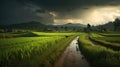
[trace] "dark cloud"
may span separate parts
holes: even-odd
[[[80,18],[78,13],[81,13],[89,9],[94,6],[106,6],[110,5],[112,6],[116,6],[120,4],[120,0],[1,0],[0,5],[0,22],[1,20],[0,24],[5,24],[16,23],[32,21],[32,20],[39,21],[42,23],[47,24],[53,24],[53,21],[54,17],[50,14],[48,13],[52,12],[55,12],[57,16],[55,18],[61,19],[68,18]]]
[[[42,8],[43,8],[48,11],[55,11],[61,16],[58,16],[59,19],[60,17],[63,18],[67,16],[65,15],[71,15],[76,18],[78,14],[79,11],[79,13],[82,12],[84,10],[88,10],[90,8],[94,6],[114,6],[112,5],[116,6],[120,4],[120,0],[22,0],[22,2],[27,3],[31,3],[36,5]],[[62,14],[64,16],[61,17]]]
[[[44,10],[36,10],[36,12],[42,13],[46,13],[46,11]]]
[[[32,2],[23,2],[16,0],[4,0],[0,2],[0,9],[1,7],[0,14],[0,24],[9,24],[20,23],[32,21],[36,21],[40,22],[44,24],[53,24],[53,17],[51,17],[51,15],[45,10],[41,8],[39,7],[41,6],[35,6],[37,5],[30,3]],[[39,16],[38,14],[39,12]]]
[[[47,8],[48,9],[53,9],[54,10],[59,9],[57,10],[61,9],[62,10],[68,8],[66,9],[77,8],[85,6],[95,6],[108,5],[112,5],[110,4],[114,5],[112,4],[117,5],[119,5],[120,1],[120,0],[29,0],[29,2],[32,2],[43,7]]]

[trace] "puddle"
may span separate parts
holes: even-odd
[[[55,67],[89,67],[89,65],[85,58],[84,57],[81,53],[78,46],[78,41],[77,41],[79,37],[76,37],[70,44],[63,53],[61,57],[59,59],[54,66]]]

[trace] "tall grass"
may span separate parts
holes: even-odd
[[[95,33],[91,33],[90,35],[90,39],[95,42],[107,47],[112,49],[115,50],[120,50],[120,46],[119,41],[120,43],[120,37],[108,37],[100,35]]]
[[[96,39],[102,40],[112,43],[116,43],[120,44],[120,37],[96,37]]]
[[[84,33],[82,34],[81,34],[79,39],[78,42],[79,40],[79,45],[80,49],[85,56],[87,58],[91,65],[91,67],[120,67],[120,63],[119,65],[120,61],[120,51],[114,51],[105,47],[97,45],[93,46],[93,43],[86,39],[86,36],[88,36],[88,34]]]
[[[0,67],[27,67],[25,66],[30,67],[48,67],[52,66],[59,56],[60,54],[71,41],[75,36],[68,35],[67,37],[65,36],[56,36],[48,37],[47,35],[43,37],[26,37],[14,38],[0,39],[0,63]]]
[[[12,33],[0,33],[0,39],[8,38],[12,38],[23,37],[35,37],[39,35],[32,33],[34,32],[22,32],[16,33],[10,32]]]
[[[91,37],[97,39],[98,40],[102,40],[113,43],[120,43],[120,36],[117,35],[120,35],[120,34],[113,33],[115,34],[111,33],[113,34],[107,33],[109,34],[103,33],[91,33]]]
[[[97,33],[103,36],[110,37],[120,37],[120,33],[119,35],[120,31],[119,33],[114,32],[116,33]]]

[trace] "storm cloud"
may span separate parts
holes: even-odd
[[[93,25],[96,25],[106,23],[110,21],[114,21],[114,19],[120,16],[120,0],[3,0],[0,5],[1,9],[0,14],[1,14],[0,21],[1,19],[1,24],[19,23],[24,22],[33,21],[38,21],[45,24],[55,24],[72,23],[80,23],[85,24],[89,23]],[[108,11],[109,13],[109,14],[107,13]]]
[[[0,2],[0,9],[1,7],[0,14],[0,24],[12,24],[21,23],[33,21],[37,21],[42,23],[45,24],[53,24],[53,19],[52,15],[49,14],[49,12],[43,9],[38,6],[37,6],[34,4],[27,2],[29,3],[25,3],[17,0],[10,0],[12,1],[8,0],[3,0],[5,1]]]

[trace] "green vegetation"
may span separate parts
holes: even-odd
[[[98,37],[95,39],[104,40],[108,42],[115,43],[119,43],[120,45],[120,37],[100,37],[102,38],[99,37],[98,39]]]
[[[119,32],[111,33],[112,32],[108,33],[97,33],[103,36],[112,37],[120,37],[120,36]]]
[[[14,32],[10,32],[8,33],[0,33],[0,39],[7,38],[11,38],[15,37],[13,38],[18,37],[34,37],[39,35],[32,33],[34,32],[20,32],[12,33]]]
[[[92,41],[96,42],[102,45],[107,47],[113,49],[113,50],[120,50],[120,37],[116,37],[115,35],[118,35],[118,34],[108,34],[109,35],[109,37],[108,36],[103,36],[98,34],[100,34],[92,33],[90,34],[91,35],[90,38]],[[107,35],[106,33],[105,35]],[[112,35],[113,35],[113,36]],[[112,36],[112,37],[111,37]]]
[[[62,52],[65,48],[72,40],[75,36],[72,36],[75,34],[71,33],[73,34],[67,33],[50,33],[36,32],[38,33],[34,32],[32,33],[39,36],[37,37],[27,37],[23,36],[18,38],[19,37],[15,38],[4,38],[0,39],[0,67],[27,67],[25,66],[34,67],[36,66],[37,67],[39,66],[42,67],[46,66],[44,67],[52,66]],[[40,36],[41,34],[42,36],[42,37]],[[51,35],[53,36],[50,36]]]
[[[25,66],[32,67],[52,67],[53,65],[59,57],[60,55],[71,41],[73,40],[75,36],[80,35],[79,41],[79,45],[80,49],[85,57],[89,62],[91,66],[92,67],[120,67],[120,46],[120,40],[119,33],[93,33],[89,32],[89,34],[87,33],[66,33],[60,32],[62,33],[56,32],[22,32],[20,33],[0,33],[1,38],[0,39],[0,67],[27,67]],[[5,37],[2,36],[5,35]],[[94,43],[95,42],[97,43]],[[112,49],[113,48],[115,49]]]
[[[97,33],[99,34],[105,37],[96,37],[96,39],[102,40],[112,43],[116,44],[115,43],[119,44],[120,47],[120,36],[119,32],[115,33],[117,32],[113,33]]]
[[[120,63],[119,65],[120,61],[120,51],[115,51],[107,48],[103,46],[97,45],[96,45],[90,41],[91,40],[86,39],[88,35],[89,34],[83,33],[80,35],[79,41],[79,45],[82,52],[90,63],[92,67],[120,67]],[[101,37],[100,34],[99,37]]]
[[[80,33],[63,33],[65,32],[61,33],[63,32],[59,33],[61,32],[55,32],[57,33],[53,32],[50,33],[46,32],[33,32],[33,33],[38,35],[41,36],[47,36],[45,35],[50,36],[65,36],[76,35]]]

